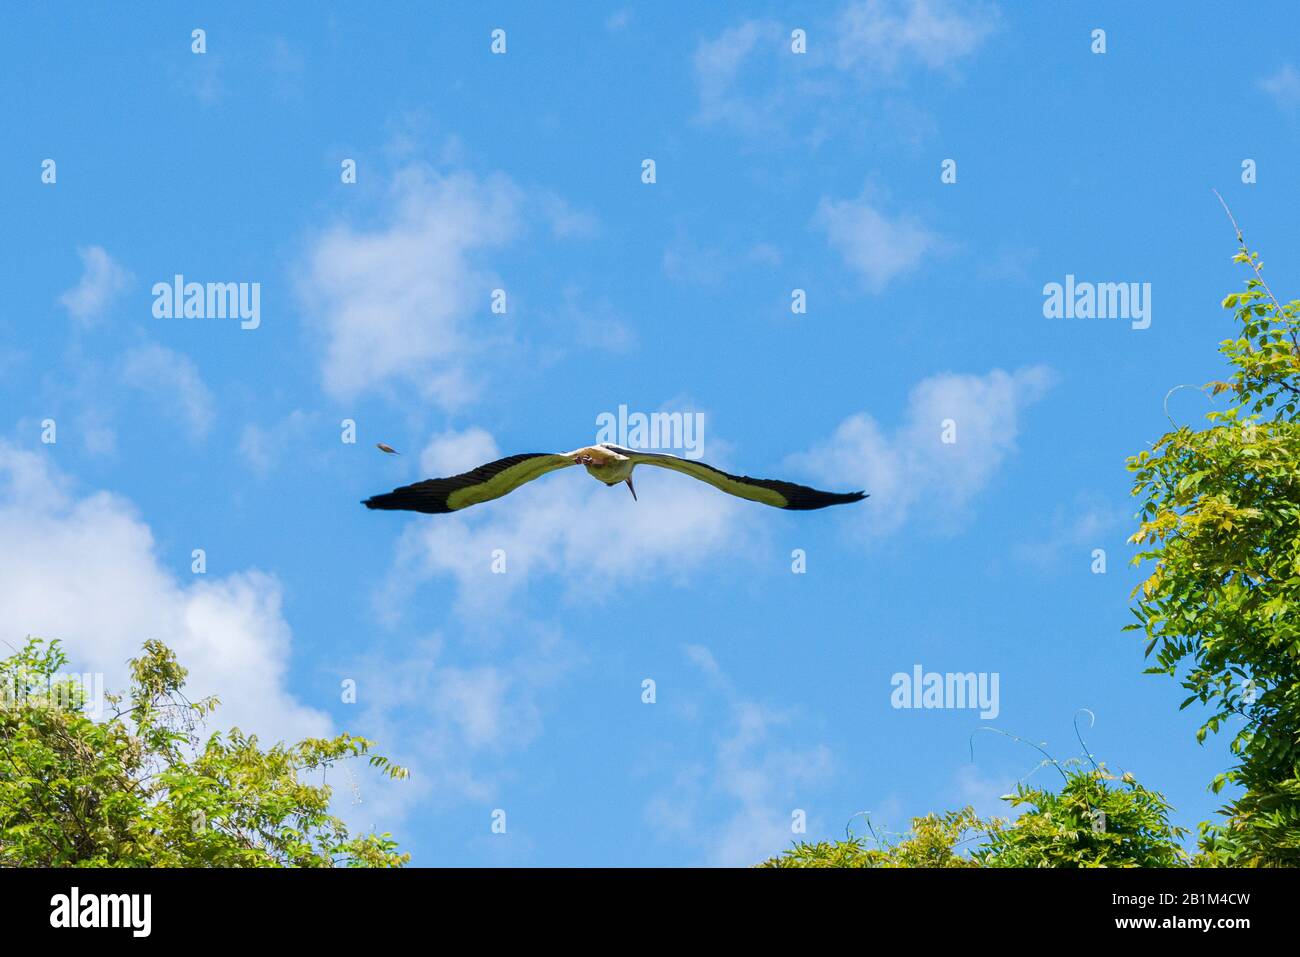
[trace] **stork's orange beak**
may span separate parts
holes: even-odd
[[[634,501],[638,500],[636,494],[631,477],[629,476],[625,481],[634,498]]]

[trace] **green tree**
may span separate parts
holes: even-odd
[[[182,693],[186,672],[162,642],[146,641],[141,657],[130,662],[131,684],[126,695],[107,694],[103,720],[87,715],[85,688],[60,674],[67,660],[58,643],[29,638],[21,650],[0,662],[0,866],[208,866],[257,867],[400,866],[408,860],[388,834],[350,836],[343,822],[328,812],[331,790],[323,781],[324,770],[347,759],[362,758],[392,778],[406,777],[406,771],[371,751],[371,741],[348,735],[264,747],[237,729],[203,738],[199,729],[218,704],[213,698],[191,703]]]
[[[1188,831],[1168,823],[1169,806],[1162,796],[1139,785],[1130,773],[1121,775],[1119,787],[1107,783],[1117,780],[1100,767],[1074,770],[1065,774],[1065,782],[1059,793],[1020,785],[1014,793],[1003,797],[1013,807],[1027,806],[1027,810],[1007,826],[990,832],[988,842],[973,852],[972,857],[985,867],[1169,867],[1187,864],[1188,857],[1178,842]]]
[[[961,845],[986,836],[1003,824],[997,819],[982,821],[970,806],[958,811],[913,818],[911,831],[893,844],[881,838],[873,848],[865,839],[854,837],[838,842],[799,843],[779,856],[763,862],[760,867],[857,868],[933,867],[938,868],[973,867],[979,864],[961,851]]]
[[[1186,866],[1190,859],[1179,843],[1188,831],[1169,824],[1169,806],[1160,794],[1140,786],[1129,773],[1117,779],[1102,767],[1061,770],[1064,782],[1059,792],[1020,785],[1015,793],[1002,796],[1013,808],[1025,808],[1018,818],[979,818],[972,808],[913,819],[911,832],[895,843],[878,839],[874,847],[860,837],[838,842],[800,843],[759,866],[769,867],[997,867],[1001,868],[1158,867]]]
[[[1209,710],[1196,739],[1227,729],[1235,732],[1230,744],[1235,764],[1211,783],[1216,793],[1230,785],[1242,789],[1222,810],[1224,825],[1202,825],[1202,849],[1211,864],[1300,866],[1300,506],[1300,357],[1299,300],[1281,304],[1266,284],[1258,256],[1248,250],[1238,229],[1239,251],[1233,260],[1252,269],[1244,291],[1227,296],[1222,305],[1236,316],[1237,333],[1219,346],[1232,371],[1230,379],[1208,383],[1207,393],[1229,397],[1228,407],[1208,412],[1209,428],[1178,427],[1129,461],[1142,522],[1131,540],[1143,546],[1134,563],[1152,562],[1148,576],[1134,592],[1136,622],[1128,627],[1145,633],[1151,672],[1175,677],[1189,693],[1182,707],[1198,702]]]

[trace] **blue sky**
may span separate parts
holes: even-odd
[[[1142,641],[1127,632],[1132,520],[1124,460],[1163,432],[1166,391],[1217,377],[1230,318],[1216,303],[1243,282],[1214,186],[1224,194],[1280,293],[1295,282],[1300,89],[1293,9],[1200,11],[1185,23],[1122,4],[998,5],[900,1],[791,5],[516,5],[271,8],[256,3],[192,13],[160,4],[126,18],[88,5],[7,13],[0,163],[0,625],[11,644],[30,632],[64,640],[77,667],[121,682],[123,661],[153,636],[176,647],[200,691],[224,698],[218,718],[273,738],[348,731],[369,735],[414,774],[405,783],[335,772],[339,812],[358,827],[394,831],[419,865],[749,864],[789,844],[793,811],[806,812],[808,838],[839,837],[855,812],[898,831],[911,815],[973,803],[983,814],[1037,763],[1031,748],[975,731],[993,725],[1073,757],[1075,709],[1092,710],[1091,751],[1169,797],[1190,827],[1218,806],[1205,784],[1226,762],[1224,741],[1198,746],[1175,683],[1142,674]],[[367,512],[359,498],[514,452],[566,450],[595,440],[597,416],[620,407],[703,414],[705,460],[734,471],[872,492],[865,504],[794,515],[732,499],[674,473],[637,474],[639,500],[566,471],[489,505],[449,517]],[[154,318],[152,287],[180,273],[190,281],[260,283],[260,321]],[[893,674],[923,669],[999,675],[999,713],[891,707]],[[1151,321],[1044,318],[1043,286],[1078,280],[1150,284]],[[1209,403],[1189,389],[1169,400],[1177,421],[1198,420]],[[506,290],[507,313],[490,311],[492,289]],[[807,53],[791,52],[792,30],[806,30]],[[807,313],[791,313],[793,289],[806,291]]]

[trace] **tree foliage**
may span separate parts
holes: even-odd
[[[1234,261],[1252,268],[1245,290],[1222,301],[1235,317],[1238,334],[1223,341],[1220,350],[1232,368],[1231,378],[1207,384],[1209,394],[1229,397],[1229,406],[1208,412],[1209,428],[1178,427],[1129,461],[1142,522],[1132,541],[1144,546],[1134,563],[1152,562],[1147,579],[1134,591],[1136,622],[1128,627],[1145,633],[1151,672],[1175,677],[1189,693],[1182,706],[1200,703],[1208,712],[1196,738],[1229,728],[1235,764],[1211,783],[1216,793],[1229,785],[1242,789],[1221,811],[1227,821],[1221,826],[1203,825],[1202,849],[1209,860],[1218,864],[1300,866],[1300,542],[1300,300],[1281,304],[1265,283],[1259,258],[1242,243]]]
[[[978,864],[960,849],[965,842],[983,837],[988,829],[1000,826],[1000,821],[982,821],[969,806],[958,811],[913,818],[911,831],[894,843],[880,838],[874,847],[864,838],[852,837],[840,842],[799,843],[779,856],[763,862],[762,867],[860,868],[955,867],[972,867]]]
[[[973,852],[973,858],[986,867],[1168,867],[1186,864],[1188,857],[1179,844],[1187,830],[1169,824],[1170,807],[1160,793],[1145,789],[1127,772],[1120,777],[1118,787],[1108,783],[1117,780],[1102,767],[1069,771],[1059,793],[1020,784],[1014,794],[1005,795],[1003,799],[1026,810],[1007,826],[990,831],[987,844]]]
[[[199,730],[218,704],[214,698],[191,702],[182,694],[186,673],[171,650],[159,641],[146,641],[141,657],[132,660],[130,689],[123,694],[105,694],[105,715],[99,720],[87,713],[87,691],[77,680],[61,675],[67,659],[58,643],[29,638],[22,649],[0,662],[0,866],[205,866],[258,867],[399,866],[407,861],[389,834],[351,836],[342,821],[329,813],[331,790],[323,778],[325,770],[347,759],[363,758],[393,779],[406,776],[406,771],[371,751],[370,741],[349,735],[262,747],[257,738],[234,729],[203,738]]]
[[[1129,773],[1117,779],[1100,767],[1063,771],[1064,783],[1059,792],[1019,785],[1015,793],[1003,796],[1012,808],[1024,808],[1019,817],[981,819],[972,808],[913,819],[911,831],[896,843],[878,839],[875,846],[855,836],[841,842],[800,843],[760,865],[767,867],[992,867],[1004,868],[1163,867],[1185,865],[1189,857],[1179,844],[1186,831],[1169,823],[1169,806],[1161,795],[1140,786]]]

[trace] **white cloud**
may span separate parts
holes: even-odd
[[[879,293],[893,280],[915,269],[926,255],[942,250],[946,245],[942,239],[910,217],[903,215],[890,219],[864,197],[854,200],[821,199],[814,223],[824,231],[831,246],[839,252],[848,266],[860,274],[870,291]]]
[[[491,660],[454,662],[442,638],[437,636],[413,643],[404,638],[402,655],[388,656],[370,649],[356,667],[359,713],[355,723],[364,734],[382,743],[384,753],[411,770],[411,778],[399,788],[382,788],[366,799],[367,822],[391,826],[393,819],[417,809],[426,812],[431,804],[446,806],[468,801],[488,802],[511,776],[509,759],[541,736],[544,726],[541,699],[579,659],[576,650],[559,638],[528,626],[512,627],[509,645],[491,648]],[[484,649],[462,648],[457,657],[470,658]]]
[[[1016,556],[1042,570],[1065,560],[1081,573],[1088,573],[1093,561],[1092,550],[1099,547],[1108,550],[1124,543],[1123,527],[1131,518],[1131,510],[1095,495],[1080,494],[1067,506],[1058,507],[1045,527],[1039,529],[1036,537],[1018,544],[1015,550]]]
[[[221,701],[213,727],[235,726],[273,740],[330,734],[330,717],[297,701],[285,688],[292,634],[280,610],[280,587],[273,577],[255,570],[182,581],[160,563],[151,531],[127,500],[102,491],[77,498],[68,480],[48,464],[45,456],[0,443],[0,636],[15,646],[28,634],[62,641],[77,672],[103,672],[107,691],[126,687],[126,659],[137,656],[145,639],[157,638],[171,647],[190,674],[186,692],[192,699],[215,693]]]
[[[433,436],[420,455],[420,470],[428,477],[444,477],[464,472],[502,457],[491,434],[481,428],[473,427],[463,431],[447,431]]]
[[[718,722],[693,720],[690,726],[711,738],[709,761],[679,766],[669,788],[649,801],[645,814],[663,837],[695,845],[704,855],[705,863],[720,866],[751,866],[786,849],[794,838],[791,815],[793,808],[808,810],[813,790],[829,777],[833,766],[832,754],[825,744],[790,747],[773,739],[791,723],[791,716],[752,700],[739,693],[705,646],[686,646],[686,657],[712,685],[712,697],[720,698],[727,713],[717,734]],[[689,731],[673,736],[679,742],[691,736]]]
[[[968,4],[960,7],[945,0],[861,0],[848,6],[839,13],[834,33],[836,62],[843,69],[893,74],[912,66],[940,69],[971,55],[996,28],[997,12],[993,7]]]
[[[1053,378],[1049,369],[1037,365],[1010,373],[996,369],[985,375],[940,374],[923,380],[912,390],[903,423],[891,433],[884,430],[869,413],[859,413],[844,420],[830,439],[790,461],[792,467],[801,465],[819,477],[828,488],[865,488],[871,497],[855,511],[853,520],[871,536],[895,531],[911,518],[914,508],[924,501],[927,521],[943,524],[960,521],[971,501],[991,482],[1004,461],[1015,450],[1021,414],[1047,391]],[[956,442],[943,442],[944,421],[955,421]]]
[[[1284,109],[1293,110],[1300,106],[1300,73],[1290,64],[1285,64],[1276,73],[1259,81],[1259,87],[1275,99],[1278,105]]]
[[[94,456],[109,456],[115,454],[117,449],[117,433],[110,423],[111,418],[100,410],[90,409],[79,414],[77,431],[87,452]]]
[[[223,57],[216,52],[208,52],[202,55],[197,55],[188,61],[182,75],[184,79],[177,85],[187,85],[196,97],[206,106],[212,106],[222,98],[225,92]]]
[[[103,312],[114,298],[127,287],[131,278],[130,274],[111,258],[103,247],[97,245],[77,249],[83,264],[83,273],[77,285],[61,294],[58,299],[74,320],[83,325],[92,325],[101,318]]]
[[[543,192],[539,199],[539,207],[554,236],[561,239],[568,238],[590,239],[599,236],[601,230],[599,221],[594,214],[575,208],[561,197],[549,192]]]
[[[670,280],[704,286],[716,286],[725,280],[732,258],[719,249],[702,247],[696,245],[686,237],[678,237],[665,251],[662,261],[664,273]]]
[[[781,250],[776,246],[767,242],[759,242],[749,248],[747,258],[753,262],[769,268],[776,268],[782,264],[783,258]]]
[[[503,703],[510,681],[498,667],[488,665],[471,668],[446,667],[439,673],[438,690],[432,700],[441,714],[455,724],[470,746],[480,746],[499,741],[503,732]]]
[[[443,174],[423,165],[411,165],[398,172],[392,187],[387,222],[376,228],[335,225],[313,240],[297,287],[312,321],[322,323],[324,340],[323,387],[334,397],[351,398],[368,391],[385,391],[402,382],[417,385],[423,394],[451,407],[464,402],[476,391],[463,363],[482,346],[490,292],[499,282],[480,260],[481,254],[508,244],[520,233],[522,193],[509,178],[499,174],[480,178],[465,172]]]
[[[984,773],[976,764],[963,764],[957,770],[950,800],[961,806],[971,806],[980,817],[986,818],[993,817],[1013,818],[1019,816],[1009,803],[1001,800],[1001,796],[1014,791],[1017,782],[1014,774]]]
[[[899,84],[913,71],[949,69],[975,52],[998,26],[998,11],[993,5],[968,5],[960,8],[943,0],[861,0],[842,7],[837,13],[798,24],[808,32],[807,53],[796,55],[791,52],[791,27],[772,20],[746,20],[698,44],[693,60],[699,103],[697,118],[702,123],[730,126],[750,136],[780,137],[793,118],[806,118],[812,125],[798,140],[816,146],[836,128],[850,123],[856,128],[880,115],[879,107],[867,115],[859,112],[863,92]]]
[[[248,423],[241,433],[239,452],[248,468],[262,479],[271,474],[279,461],[298,461],[294,448],[307,434],[312,425],[313,417],[299,410],[295,410],[271,426],[263,426],[256,423]]]
[[[215,400],[211,391],[204,382],[194,362],[187,356],[158,344],[148,344],[131,349],[124,355],[121,368],[123,384],[142,391],[157,401],[157,406],[167,414],[178,416],[195,438],[202,438],[208,433],[215,415]]]
[[[576,284],[569,284],[564,288],[560,304],[551,311],[556,327],[566,340],[580,342],[585,348],[621,354],[631,352],[637,347],[639,340],[635,327],[628,322],[608,298]]]
[[[15,370],[26,364],[31,358],[30,352],[0,343],[0,379],[6,378]],[[0,334],[5,334],[10,331],[3,322],[0,322]]]
[[[773,21],[750,20],[725,30],[717,38],[701,41],[693,58],[700,104],[697,118],[704,123],[725,123],[753,133],[770,127],[776,120],[772,103],[747,91],[740,91],[738,81],[741,72],[756,51],[763,47],[774,55],[781,41],[781,26]]]
[[[716,287],[723,284],[734,283],[739,272],[756,268],[767,271],[778,268],[783,260],[783,254],[777,246],[769,242],[762,241],[741,246],[701,246],[684,233],[678,235],[665,249],[662,261],[664,274],[669,280],[706,287]]]

